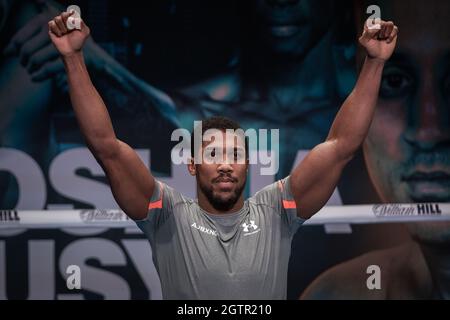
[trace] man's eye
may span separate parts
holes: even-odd
[[[399,98],[409,94],[413,86],[413,78],[407,73],[397,68],[388,68],[384,73],[382,78],[380,90],[380,94],[382,98]]]
[[[210,150],[210,153],[211,157],[215,157],[216,152],[215,154],[215,148],[214,148]]]

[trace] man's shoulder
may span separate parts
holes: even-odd
[[[163,197],[163,203],[170,203],[172,209],[178,206],[186,205],[191,206],[196,204],[195,200],[191,198],[186,196],[169,185],[157,179],[157,183],[159,187],[156,191],[152,198],[155,202]]]
[[[279,206],[279,201],[281,196],[280,191],[278,185],[279,182],[275,182],[264,187],[258,191],[252,196],[248,200],[249,204],[253,206],[259,207],[278,208]]]
[[[398,299],[415,298],[417,290],[421,291],[424,286],[423,271],[423,257],[418,246],[415,242],[410,242],[393,248],[373,251],[360,256],[331,268],[323,273],[308,287],[302,295],[300,299],[387,299],[394,298]],[[367,284],[367,280],[373,273],[368,267],[375,266],[379,267],[381,284],[381,289],[373,290],[368,289]]]

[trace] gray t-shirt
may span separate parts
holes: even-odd
[[[242,209],[237,212],[220,216],[210,214],[200,208],[197,201],[187,198],[164,183],[157,181],[157,186],[150,202],[147,219],[136,221],[137,226],[148,236],[153,252],[153,260],[161,281],[163,299],[286,299],[287,291],[287,273],[293,235],[304,221],[297,217],[295,205],[289,186],[289,177],[266,187],[244,202]]]

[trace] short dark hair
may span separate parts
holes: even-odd
[[[241,129],[243,130],[239,123],[229,118],[222,116],[213,116],[202,120],[202,137],[207,130],[211,129],[215,129],[225,131],[228,129],[236,130]],[[191,132],[191,155],[193,158],[195,153],[194,146],[194,129]],[[248,144],[247,137],[245,137],[245,149],[246,157],[248,160]]]

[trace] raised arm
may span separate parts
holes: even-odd
[[[326,141],[316,146],[294,170],[291,176],[291,187],[297,207],[298,214],[301,218],[308,219],[325,205],[335,188],[344,167],[352,158],[364,141],[369,129],[376,105],[384,64],[392,54],[396,44],[398,29],[392,22],[380,22],[381,29],[369,29],[366,23],[362,35],[359,40],[360,44],[365,48],[367,55],[354,89],[345,101],[336,116]]]
[[[141,219],[146,217],[148,209],[148,203],[155,185],[155,180],[133,149],[123,142],[117,139],[106,106],[91,81],[84,60],[82,50],[83,45],[90,33],[89,29],[82,21],[80,30],[69,31],[66,27],[66,21],[70,14],[63,13],[49,22],[49,34],[53,43],[61,55],[66,70],[71,101],[79,125],[88,147],[104,170],[109,180],[114,197],[125,213],[133,219]]]

